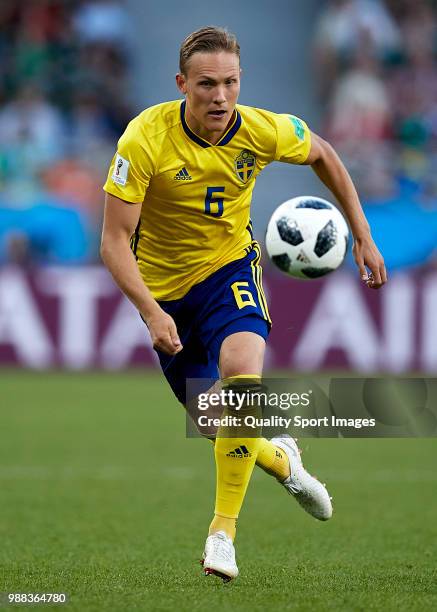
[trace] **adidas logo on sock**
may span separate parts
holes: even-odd
[[[229,452],[226,456],[230,457],[241,458],[247,458],[252,456],[252,452],[251,454],[245,445],[241,445],[234,450]]]
[[[184,167],[174,176],[174,180],[192,180],[192,178],[185,167]]]

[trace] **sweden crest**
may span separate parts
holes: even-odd
[[[244,183],[248,182],[252,176],[255,170],[256,166],[256,157],[253,153],[246,149],[243,149],[235,159],[235,168],[238,178]]]

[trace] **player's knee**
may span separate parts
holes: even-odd
[[[220,370],[222,379],[238,375],[252,375],[257,374],[261,375],[263,364],[265,345],[265,341],[263,337],[257,334],[249,332],[239,332],[229,336],[223,341],[220,352]]]

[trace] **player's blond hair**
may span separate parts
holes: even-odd
[[[197,52],[203,52],[210,53],[224,51],[234,53],[240,58],[240,48],[235,35],[231,33],[224,28],[212,26],[207,26],[196,31],[188,35],[181,44],[179,67],[181,73],[186,75],[188,63],[192,55]]]

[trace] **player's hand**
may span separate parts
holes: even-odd
[[[353,247],[353,254],[360,273],[361,279],[369,288],[378,289],[387,282],[387,274],[383,258],[370,235],[368,237],[362,238],[356,238]]]
[[[174,355],[181,351],[183,347],[178,334],[175,322],[172,317],[160,309],[160,310],[147,317],[143,317],[145,321],[150,333],[154,349],[161,351],[169,355]]]

